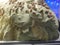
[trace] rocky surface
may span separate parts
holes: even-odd
[[[8,40],[16,41],[14,40],[21,41],[35,40],[46,41],[55,40],[59,38],[58,27],[59,27],[57,19],[54,13],[50,10],[48,6],[44,3],[41,5],[42,4],[38,4],[38,2],[35,2],[31,0],[20,1],[14,0],[9,0],[11,1],[3,5],[2,6],[0,9],[0,40],[5,41],[10,41]]]

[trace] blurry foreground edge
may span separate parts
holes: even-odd
[[[60,41],[45,41],[47,42],[43,41],[0,41],[0,44],[47,44],[45,43],[50,44],[60,44]]]

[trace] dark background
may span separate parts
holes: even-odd
[[[60,20],[59,22],[59,32],[60,30]]]

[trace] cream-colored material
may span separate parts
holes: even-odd
[[[45,40],[45,41],[49,40],[53,40],[58,38],[58,27],[59,27],[57,19],[55,15],[51,10],[46,8],[45,6],[40,5],[39,6],[37,2],[35,3],[31,0],[17,0],[17,1],[13,3],[8,1],[8,2],[3,5],[0,6],[1,7],[4,9],[4,14],[0,13],[1,14],[0,17],[0,40],[4,40],[2,41],[7,40],[5,41],[10,40]],[[31,1],[33,2],[30,3],[26,3],[30,1]],[[48,11],[48,13],[45,12]]]

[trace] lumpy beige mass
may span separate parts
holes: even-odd
[[[4,4],[0,5],[0,40],[3,41],[25,41],[36,40],[45,41],[54,40],[58,39],[59,35],[58,29],[59,25],[58,26],[58,21],[53,11],[52,13],[52,9],[51,11],[50,9],[47,5],[46,2],[45,4],[43,0],[43,2],[41,1],[40,0],[40,4],[38,0],[10,0]]]

